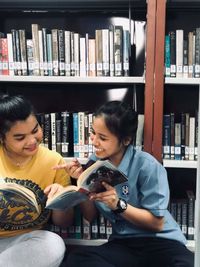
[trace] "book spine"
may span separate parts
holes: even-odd
[[[175,115],[174,113],[170,113],[170,157],[171,159],[175,159]]]
[[[115,26],[114,31],[114,56],[115,72],[115,76],[122,76],[122,72],[123,56],[122,57],[123,49],[123,27],[121,26]]]
[[[34,64],[33,49],[33,43],[32,39],[28,39],[26,40],[27,44],[27,54],[28,70],[28,75],[32,76],[33,74],[34,76]]]
[[[170,40],[170,76],[172,77],[176,77],[176,33],[175,31],[171,31],[169,32]]]
[[[85,142],[85,122],[84,117],[85,119],[85,113],[83,112],[78,112],[78,132],[79,148],[79,156],[80,158],[84,158],[84,154]]]
[[[61,114],[60,112],[56,112],[55,115],[55,120],[56,128],[55,126],[56,136],[56,151],[62,155],[62,127]]]
[[[166,159],[170,159],[170,142],[171,144],[170,137],[170,114],[165,114],[163,118],[163,158]]]
[[[8,62],[9,74],[10,76],[14,76],[14,60],[13,49],[12,45],[13,41],[12,39],[12,35],[11,33],[7,33],[8,50]]]
[[[62,133],[61,137],[62,135],[62,140],[61,153],[63,157],[65,157],[69,156],[69,125],[70,115],[68,111],[65,111],[61,112],[61,125]]]
[[[7,38],[0,38],[1,44],[1,52],[2,58],[1,56],[2,64],[2,75],[9,75],[8,60],[8,45]]]
[[[183,42],[183,76],[184,78],[188,78],[189,71],[188,58],[188,40],[184,39]]]
[[[65,76],[65,34],[64,30],[58,30],[58,52],[59,68],[59,72],[60,76]]]
[[[194,194],[192,190],[186,190],[186,192],[188,199],[188,220],[187,225],[188,223],[188,229],[187,233],[188,231],[187,239],[190,240],[194,240],[195,229],[194,228],[194,219],[195,215],[194,217],[195,205],[195,198]]]
[[[54,113],[50,113],[51,127],[51,150],[56,151],[56,114]]]
[[[194,76],[194,72],[193,68],[194,64],[193,59],[193,32],[189,32],[188,35],[188,69],[189,67],[188,72],[188,77],[191,78]]]
[[[65,33],[65,74],[66,76],[70,76],[71,70],[71,32],[69,31],[65,31],[64,35]]]
[[[113,25],[112,25],[109,30],[109,46],[110,54],[109,52],[110,59],[109,57],[110,63],[110,76],[114,76],[115,72],[114,57],[114,29]]]
[[[22,65],[21,56],[20,43],[19,30],[17,30],[16,33],[16,63],[17,71],[17,75],[21,76],[22,74]]]
[[[43,65],[44,75],[47,76],[49,75],[48,66],[48,57],[47,53],[48,55],[47,49],[48,51],[47,45],[48,47],[47,36],[47,30],[46,28],[42,28],[42,36],[43,52]]]
[[[102,56],[103,58],[102,51],[102,30],[98,29],[95,32],[96,50],[96,67],[97,73],[96,71],[97,76],[102,76],[103,74],[103,60]]]
[[[79,137],[78,122],[78,114],[79,113],[75,112],[73,114],[73,143],[74,153],[74,157],[79,157]]]
[[[185,113],[185,160],[189,160],[189,127],[190,115],[189,113]]]
[[[43,37],[42,30],[40,30],[38,31],[39,43],[39,56],[40,66],[39,64],[40,71],[40,75],[43,76],[44,76],[44,63],[43,59],[44,61],[44,57],[43,53],[44,55],[43,46]]]
[[[178,29],[177,31],[176,29],[176,77],[183,77],[183,31],[182,29]]]
[[[181,158],[181,123],[175,123],[175,160],[180,160]]]
[[[74,33],[74,56],[75,72],[75,76],[80,76],[80,37],[79,33]]]
[[[53,65],[53,76],[58,76],[59,74],[59,67],[58,50],[58,29],[53,29],[51,30],[52,38],[52,57],[53,61],[52,59]]]
[[[105,76],[109,76],[109,29],[103,29],[101,30],[102,32],[102,65],[103,63],[102,68],[102,75]]]
[[[170,77],[170,37],[171,36],[167,35],[165,37],[165,75],[166,77]]]
[[[12,43],[13,57],[14,71],[14,75],[18,75],[17,70],[17,62],[16,47],[16,30],[14,29],[11,30],[12,39]]]
[[[95,43],[95,39],[89,39],[88,42],[88,47],[89,45],[88,51],[88,55],[89,69],[88,76],[96,76],[96,52]]]
[[[80,77],[86,77],[86,41],[85,37],[80,37]]]
[[[195,146],[195,117],[190,117],[189,132],[189,160],[194,160],[194,158],[195,150],[194,152]]]
[[[47,62],[48,74],[49,76],[53,76],[53,59],[52,52],[53,54],[52,49],[52,37],[51,33],[47,33]]]
[[[40,70],[39,66],[40,62],[39,59],[40,61],[39,48],[39,32],[38,34],[39,29],[39,25],[37,24],[32,24],[32,32],[33,48],[34,65],[34,70],[33,72],[35,76],[40,75]]]
[[[130,38],[130,32],[127,30],[123,30],[123,75],[125,76],[129,76],[130,74],[129,66],[130,52],[131,47]]]
[[[200,28],[196,28],[195,37],[195,61],[194,76],[195,78],[199,78],[200,76]]]

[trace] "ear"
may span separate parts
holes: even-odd
[[[126,137],[123,142],[124,145],[127,146],[131,143],[131,137]]]

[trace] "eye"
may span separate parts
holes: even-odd
[[[36,128],[31,132],[34,134],[38,132],[39,128],[38,127]]]
[[[16,137],[15,140],[17,141],[21,141],[25,139],[25,136],[19,136],[21,137]]]

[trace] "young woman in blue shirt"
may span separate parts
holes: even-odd
[[[95,114],[92,129],[91,139],[94,147],[94,153],[90,158],[90,160],[108,159],[124,173],[128,176],[128,182],[112,187],[104,182],[105,192],[96,194],[91,194],[89,200],[82,203],[81,207],[84,217],[91,222],[100,211],[112,224],[112,234],[107,243],[100,246],[84,247],[73,251],[69,254],[67,262],[67,267],[120,267],[124,266],[129,267],[194,267],[194,254],[186,248],[186,240],[180,228],[167,209],[169,201],[169,190],[167,174],[165,168],[151,155],[143,151],[136,150],[132,144],[136,134],[137,126],[137,114],[130,106],[125,103],[118,101],[111,101],[100,107]],[[79,175],[83,171],[82,167],[78,161],[75,160],[70,163],[57,168],[65,168],[68,173],[73,177],[78,179]]]

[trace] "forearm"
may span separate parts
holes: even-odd
[[[150,211],[144,209],[136,208],[128,204],[127,209],[122,213],[121,214],[122,217],[133,224],[142,228],[153,231],[161,231],[163,227],[164,220],[163,217],[157,217],[153,215]]]

